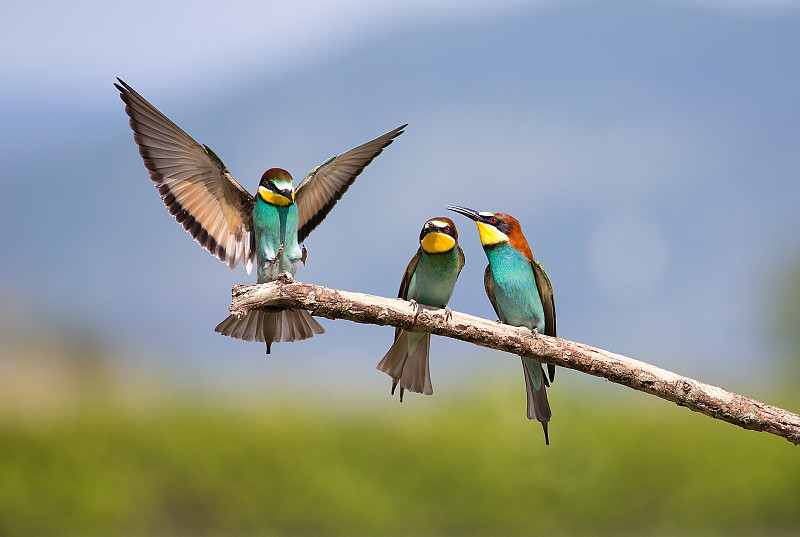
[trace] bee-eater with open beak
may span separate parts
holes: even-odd
[[[533,257],[529,246],[516,219],[504,213],[480,212],[457,206],[448,206],[447,209],[457,212],[475,221],[477,225],[481,242],[489,262],[484,274],[484,283],[487,294],[501,322],[514,326],[526,327],[535,332],[556,337],[556,320],[553,290],[548,276],[540,262]],[[541,363],[534,359],[522,357],[527,393],[527,414],[529,419],[537,419],[543,426],[546,442],[549,446],[548,426],[551,416],[551,410],[547,399],[546,388],[554,380],[555,366],[548,364],[549,381],[545,375]]]
[[[412,302],[417,308],[420,304],[440,308],[444,307],[449,317],[450,311],[447,304],[452,294],[459,274],[465,263],[465,258],[462,250],[458,243],[458,234],[455,226],[450,218],[439,217],[427,220],[420,233],[420,247],[408,265],[401,281],[398,297]],[[398,328],[395,332],[395,339],[392,346],[376,367],[393,378],[391,392],[393,395],[398,382],[400,386],[400,399],[402,403],[404,390],[431,395],[433,391],[431,382],[429,365],[430,333],[412,333]]]
[[[241,262],[250,274],[254,261],[257,266],[258,283],[270,282],[286,271],[294,275],[299,261],[306,261],[306,249],[300,245],[313,229],[321,222],[368,164],[404,130],[404,125],[347,152],[329,159],[313,170],[293,189],[291,175],[283,169],[271,168],[262,175],[256,194],[252,195],[235,180],[221,160],[209,147],[198,143],[124,82],[119,79],[116,87],[120,92],[141,157],[169,212],[199,244],[233,269]],[[302,340],[325,331],[304,309],[254,310],[239,318],[230,316],[216,327],[216,332],[244,340],[265,342],[269,354],[272,342]]]

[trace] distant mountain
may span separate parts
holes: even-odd
[[[769,343],[762,321],[768,310],[769,273],[782,259],[784,249],[800,243],[800,155],[795,148],[800,137],[800,11],[765,16],[719,11],[672,3],[605,2],[556,5],[511,18],[415,27],[354,44],[351,50],[279,73],[265,72],[255,63],[248,79],[230,81],[227,91],[211,95],[201,87],[149,88],[127,81],[199,141],[212,147],[251,193],[264,168],[281,165],[299,178],[323,160],[407,121],[410,128],[366,170],[325,222],[306,242],[310,258],[297,279],[391,296],[412,253],[421,224],[450,202],[517,215],[554,282],[561,335],[680,369],[688,366],[698,372],[758,374],[752,357]],[[186,367],[221,369],[263,361],[261,347],[221,338],[211,330],[226,314],[231,285],[255,280],[240,270],[232,273],[192,242],[167,213],[146,176],[110,77],[107,102],[89,103],[53,91],[51,103],[21,103],[16,118],[40,125],[23,129],[30,143],[20,144],[14,130],[0,129],[0,145],[15,148],[5,164],[0,205],[7,241],[0,254],[5,285],[28,289],[56,315],[80,319],[124,349],[186,356]],[[372,367],[390,342],[389,330],[330,321],[323,341],[280,346],[278,364],[290,359],[337,374],[331,360],[348,359],[347,370]],[[450,305],[488,318],[493,315],[479,283],[485,262],[471,223],[457,220],[468,261]],[[482,351],[436,340],[433,352],[453,361]]]

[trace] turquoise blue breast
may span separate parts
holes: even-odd
[[[494,281],[494,289],[496,301],[501,312],[501,320],[507,324],[514,326],[524,326],[531,329],[536,327],[539,332],[543,332],[545,325],[543,308],[530,262],[524,255],[506,243],[484,249],[489,260]]]
[[[274,280],[281,273],[287,271],[294,275],[299,261],[302,255],[302,250],[297,240],[298,218],[297,206],[293,204],[285,207],[279,207],[269,204],[258,198],[253,211],[253,219],[256,249],[258,276],[258,283]],[[280,262],[273,263],[282,242],[284,247]]]

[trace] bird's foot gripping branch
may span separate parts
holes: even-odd
[[[408,301],[334,289],[295,281],[283,274],[278,280],[263,284],[234,287],[230,310],[233,315],[244,314],[253,309],[281,307],[302,308],[317,316],[333,319],[343,319],[364,324],[389,325],[415,332],[427,332],[518,355],[534,358],[542,362],[581,371],[668,400],[697,412],[752,430],[768,432],[785,438],[795,444],[800,444],[800,415],[728,391],[624,356],[579,343],[540,334],[535,338],[528,329],[515,327],[454,311],[449,319],[443,309],[422,309],[417,313]]]

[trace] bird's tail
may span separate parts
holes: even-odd
[[[379,363],[377,369],[386,373],[393,378],[392,391],[393,395],[398,382],[400,386],[400,399],[402,400],[404,390],[429,395],[433,394],[430,372],[429,362],[430,334],[412,333],[401,330],[390,349]]]
[[[278,311],[252,310],[240,317],[230,315],[216,327],[215,331],[227,336],[248,341],[266,342],[266,353],[270,353],[272,343],[281,341],[288,342],[302,340],[309,338],[316,334],[324,334],[324,329],[306,310],[296,309],[287,309]]]
[[[534,359],[522,357],[522,360],[527,392],[527,415],[529,419],[537,419],[542,425],[547,446],[549,445],[548,424],[552,415],[546,392],[546,388],[549,384],[540,362]]]

